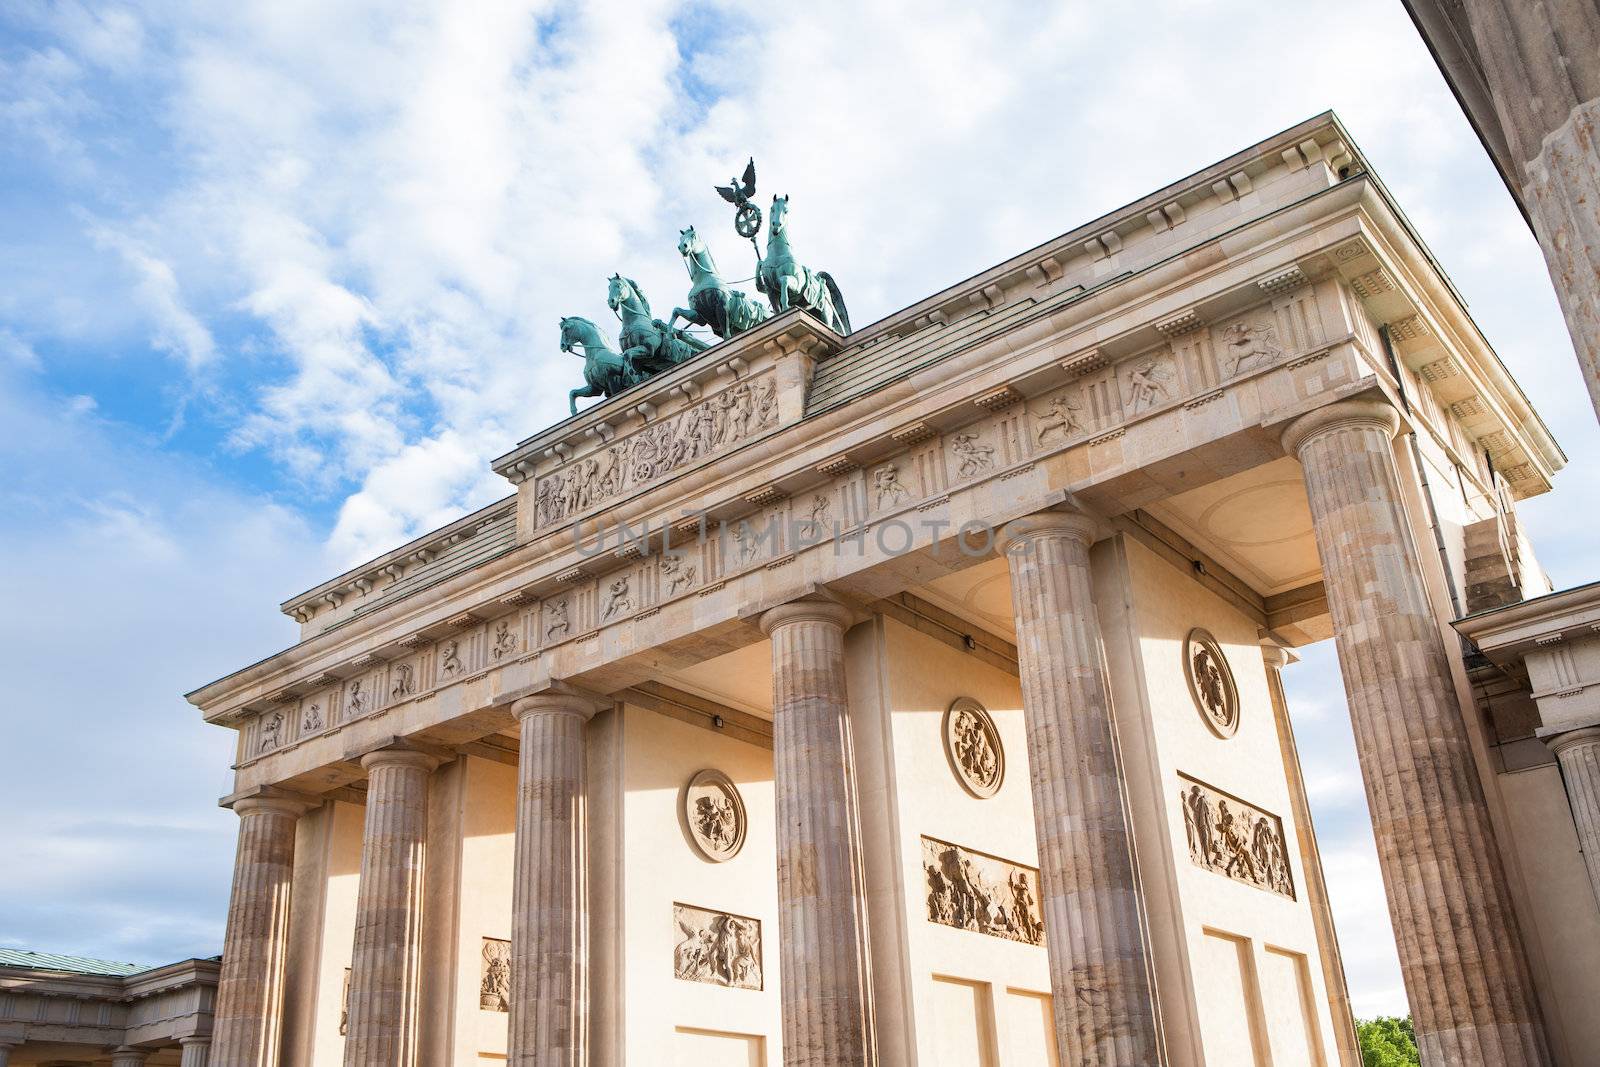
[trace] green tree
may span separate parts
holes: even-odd
[[[1407,1017],[1378,1017],[1373,1019],[1357,1021],[1358,1039],[1364,1067],[1420,1067],[1420,1058],[1411,1019]]]

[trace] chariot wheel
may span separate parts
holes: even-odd
[[[739,235],[747,239],[753,238],[760,230],[762,223],[762,214],[760,208],[754,204],[747,202],[738,209],[735,220],[735,228]]]

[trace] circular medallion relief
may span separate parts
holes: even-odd
[[[1219,645],[1209,631],[1195,627],[1187,636],[1184,649],[1184,667],[1192,697],[1206,724],[1218,737],[1229,738],[1236,732],[1239,720],[1238,694],[1231,670]]]
[[[744,843],[747,827],[747,816],[739,791],[726,774],[715,769],[706,769],[694,774],[684,789],[681,812],[690,840],[703,857],[713,862],[724,862],[736,856]]]
[[[970,794],[981,799],[993,797],[1000,789],[1004,779],[1005,756],[998,730],[989,712],[972,698],[960,697],[951,704],[943,717],[943,737],[946,754],[956,778]]]

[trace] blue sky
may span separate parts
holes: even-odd
[[[325,575],[505,494],[486,460],[561,415],[579,366],[555,345],[560,315],[605,319],[604,278],[620,268],[664,303],[684,289],[674,243],[681,225],[722,233],[726,211],[709,189],[754,153],[767,190],[792,194],[796,249],[840,278],[862,324],[1327,108],[1336,109],[1469,301],[1475,316],[1572,456],[1596,455],[1597,430],[1538,250],[1396,0],[1105,4],[817,2],[769,12],[714,3],[440,3],[241,0],[230,5],[11,3],[0,6],[0,597],[3,743],[0,944],[153,963],[218,950],[232,858],[233,817],[214,806],[228,786],[229,735],[201,724],[181,693],[293,640],[275,604]],[[1317,646],[1288,678],[1358,1012],[1404,1010],[1332,647]],[[1580,462],[1523,513],[1558,587],[1598,573],[1580,501],[1593,501],[1596,475]],[[736,277],[743,250],[725,240],[712,246]]]

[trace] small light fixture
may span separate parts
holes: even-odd
[[[969,633],[962,636],[963,643],[968,651],[977,649],[977,643],[974,636]]]
[[[1197,559],[1192,561],[1192,566],[1194,573],[1198,576],[1205,576],[1208,574],[1205,564],[1202,560]]]
[[[717,729],[722,729],[724,726],[724,719],[719,715],[713,715],[712,720],[712,725]]]

